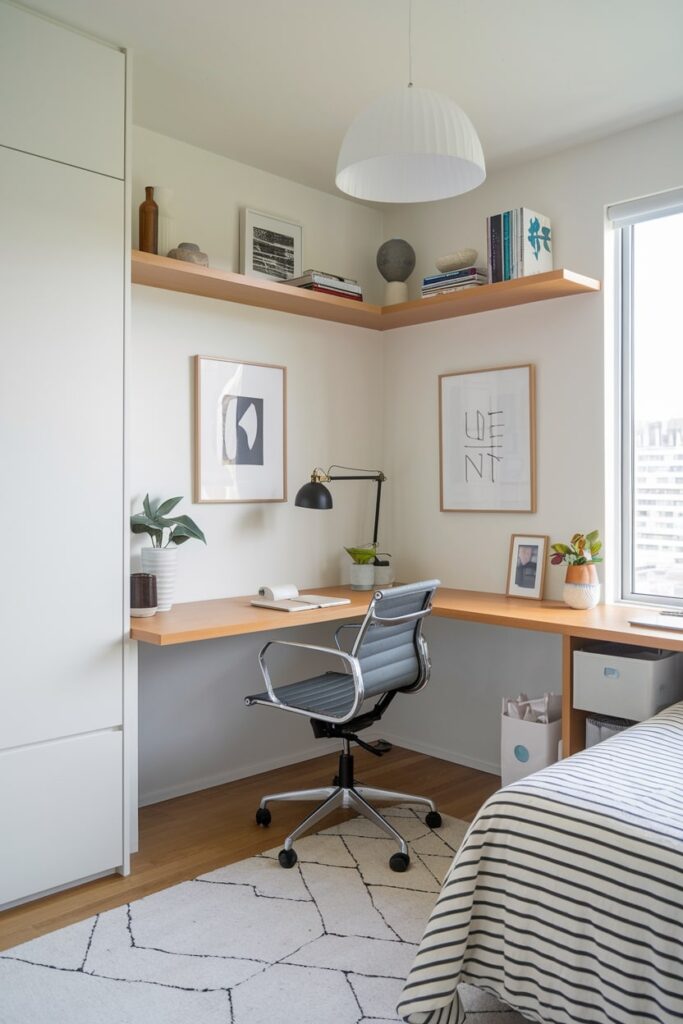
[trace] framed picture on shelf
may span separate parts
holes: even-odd
[[[301,225],[289,222],[245,207],[241,212],[240,225],[240,273],[274,281],[284,282],[288,279],[301,276],[303,256],[303,229]]]
[[[442,374],[439,378],[440,475],[440,507],[442,511],[535,511],[535,380],[534,365],[525,365]]]
[[[281,502],[286,500],[286,368],[282,366],[251,363],[237,360],[197,355],[195,362],[195,503],[255,502]]]
[[[541,600],[543,596],[543,591],[549,539],[547,535],[512,535],[511,540],[506,594],[510,596]]]

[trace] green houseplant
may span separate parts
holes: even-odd
[[[206,544],[206,539],[203,532],[188,516],[169,517],[168,514],[183,500],[182,496],[168,499],[157,504],[152,503],[148,493],[143,500],[143,512],[133,514],[130,519],[131,529],[134,534],[148,534],[151,538],[153,547],[159,548],[167,547],[171,544],[178,546],[190,539],[197,539]],[[164,531],[169,532],[164,544]]]
[[[143,510],[132,515],[130,521],[131,530],[135,534],[146,534],[150,536],[152,544],[141,549],[141,558],[143,571],[155,575],[157,582],[158,611],[168,611],[172,605],[175,587],[177,547],[191,539],[197,539],[206,544],[206,539],[202,531],[190,517],[184,515],[172,517],[168,515],[183,499],[179,497],[170,498],[160,502],[152,502],[148,493],[143,500]]]
[[[563,594],[564,601],[571,607],[579,609],[587,609],[596,606],[600,597],[600,584],[595,565],[602,561],[601,551],[602,547],[598,531],[594,530],[586,535],[579,533],[573,535],[569,544],[557,543],[551,545],[552,554],[550,560],[553,565],[566,564],[567,568]]]
[[[352,560],[350,577],[352,590],[372,590],[374,585],[374,566],[376,555],[376,545],[366,545],[361,547],[346,547],[345,550]]]

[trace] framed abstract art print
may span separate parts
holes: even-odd
[[[443,374],[439,379],[440,473],[441,511],[535,511],[535,374],[532,364]]]
[[[195,436],[195,502],[277,502],[286,500],[286,367],[254,363],[215,357],[195,356],[196,415]]]

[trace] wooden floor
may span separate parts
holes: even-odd
[[[219,867],[279,845],[311,808],[311,804],[285,803],[273,807],[273,822],[266,830],[255,825],[254,814],[262,794],[328,784],[336,770],[336,754],[326,756],[143,808],[140,813],[140,852],[134,856],[131,876],[113,875],[0,913],[0,951]],[[356,775],[365,784],[433,797],[441,812],[470,821],[485,799],[501,785],[498,777],[396,747],[382,759],[356,749]],[[349,811],[332,815],[322,827],[349,816]]]

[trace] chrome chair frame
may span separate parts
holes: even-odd
[[[358,656],[368,632],[374,625],[390,626],[417,623],[413,637],[418,665],[418,673],[414,682],[400,688],[399,692],[413,693],[423,689],[429,680],[431,667],[427,645],[422,632],[422,621],[431,613],[432,599],[438,581],[426,581],[425,586],[426,600],[422,610],[403,615],[384,617],[377,611],[386,594],[381,589],[375,592],[362,623],[343,623],[334,634],[335,648],[282,640],[270,640],[259,652],[259,664],[269,698],[247,697],[245,703],[269,705],[337,727],[350,723],[357,717],[366,698],[362,670]],[[400,852],[390,863],[395,870],[405,870],[409,861],[408,848],[404,839],[369,801],[416,804],[427,807],[435,828],[440,824],[440,817],[433,799],[418,795],[357,784],[353,777],[353,757],[349,751],[352,739],[367,747],[351,733],[347,735],[340,731],[345,746],[340,758],[339,774],[332,785],[265,795],[261,800],[256,820],[264,825],[270,821],[268,805],[275,802],[296,801],[315,801],[320,803],[286,838],[279,862],[288,867],[295,862],[294,841],[337,808],[354,810],[369,819],[398,844]],[[326,715],[288,704],[278,697],[272,682],[266,656],[272,647],[292,648],[330,655],[343,661],[353,681],[355,699],[344,715]],[[341,633],[348,628],[358,631],[349,653],[341,647]],[[395,688],[376,696],[382,697],[399,691]],[[386,592],[387,597],[395,595],[398,588]]]

